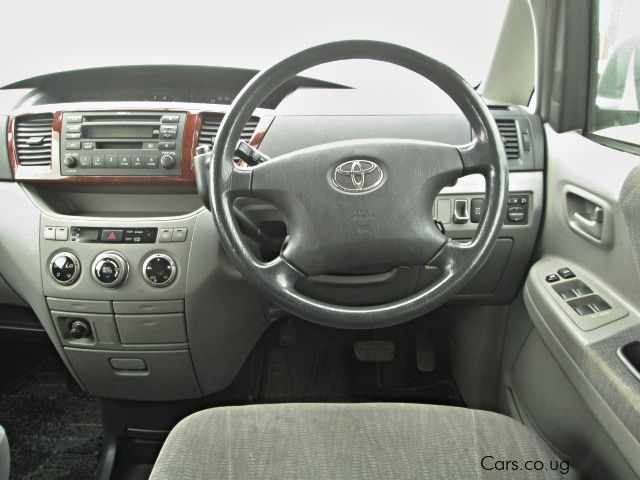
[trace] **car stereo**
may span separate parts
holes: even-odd
[[[61,149],[60,170],[62,175],[75,176],[180,176],[181,148],[186,113],[115,111],[113,112],[68,112],[63,114],[60,144]]]

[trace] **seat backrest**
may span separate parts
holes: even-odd
[[[10,453],[8,439],[5,432],[4,428],[0,425],[0,480],[9,480],[10,464]]]

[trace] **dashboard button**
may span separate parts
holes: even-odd
[[[158,168],[159,163],[158,159],[158,155],[149,155],[145,157],[145,168],[151,169],[155,169]]]
[[[178,123],[180,118],[179,115],[163,115],[161,118],[161,122],[164,123]]]
[[[55,239],[58,241],[64,241],[68,240],[68,227],[56,227]]]
[[[49,267],[51,275],[55,281],[61,285],[70,285],[78,279],[81,269],[79,260],[75,255],[69,252],[60,252],[51,259]]]
[[[94,148],[94,143],[92,142],[82,142],[82,149],[85,150],[93,150]]]
[[[105,164],[106,168],[118,168],[118,156],[116,155],[106,155],[105,158]]]
[[[65,146],[67,150],[80,150],[81,146],[81,142],[75,141],[68,141]]]
[[[518,223],[522,222],[525,218],[525,211],[523,207],[513,207],[513,206],[508,208],[507,214],[507,218],[509,222]]]
[[[475,198],[471,200],[470,209],[470,221],[473,223],[479,223],[482,216],[484,204],[484,198]]]
[[[45,226],[43,230],[43,233],[44,239],[49,240],[55,240],[56,228],[54,227],[49,226]]]
[[[160,128],[160,133],[177,133],[177,130],[178,126],[176,125],[161,125]]]
[[[514,197],[509,197],[508,200],[508,204],[510,205],[514,205],[518,204],[518,198]]]
[[[100,240],[103,242],[118,242],[122,241],[123,235],[123,230],[102,230]]]
[[[172,242],[182,242],[186,240],[188,228],[176,228],[174,230],[173,228]]]
[[[158,143],[156,142],[145,142],[143,146],[143,149],[150,150],[157,150],[158,148]]]
[[[176,132],[160,132],[159,137],[160,139],[165,140],[170,140],[178,138]]]
[[[145,164],[144,157],[141,155],[132,155],[131,158],[131,162],[132,168],[145,168]]]
[[[119,168],[131,168],[131,156],[127,155],[120,155],[118,159],[118,162]]]
[[[67,114],[66,117],[67,123],[78,123],[82,122],[82,115],[76,114]]]
[[[129,267],[128,263],[122,255],[113,251],[100,253],[95,259],[91,268],[94,279],[103,286],[109,288],[115,288],[121,286],[126,280],[128,275]]]
[[[66,139],[72,140],[76,139],[80,139],[81,138],[81,134],[79,133],[67,133],[66,135]]]
[[[79,124],[75,124],[73,125],[67,125],[66,130],[66,132],[71,133],[77,133],[81,132],[81,125]]]
[[[105,156],[103,155],[94,155],[93,157],[92,164],[93,168],[104,168],[105,166]]]
[[[168,243],[172,241],[173,232],[173,228],[160,228],[159,231],[158,235],[158,239],[160,243]]]
[[[175,150],[176,146],[176,142],[160,142],[159,145],[159,149],[162,150]]]
[[[165,287],[172,283],[176,275],[176,265],[173,259],[167,255],[159,253],[150,256],[144,261],[142,270],[143,276],[149,285],[156,287]]]
[[[80,155],[78,158],[79,162],[79,166],[84,169],[88,168],[92,168],[92,156],[90,155]]]

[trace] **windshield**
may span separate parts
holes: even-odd
[[[476,0],[452,0],[445,2],[421,2],[398,0],[388,3],[329,0],[321,2],[199,2],[187,0],[175,1],[112,1],[99,8],[92,2],[69,0],[62,3],[56,2],[17,2],[12,5],[12,17],[21,21],[3,22],[2,37],[4,68],[0,70],[0,84],[4,85],[33,76],[65,70],[116,65],[169,64],[209,65],[261,69],[298,50],[328,41],[357,38],[383,40],[411,47],[446,62],[460,73],[473,85],[477,85],[486,75],[509,0],[493,0],[490,7]],[[403,88],[401,78],[377,74],[380,64],[363,67],[362,62],[349,62],[354,66],[336,65],[320,67],[306,75],[358,87],[375,84],[376,89],[386,82],[390,88]]]

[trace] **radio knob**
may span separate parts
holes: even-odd
[[[161,253],[157,253],[149,256],[144,262],[142,268],[143,277],[147,283],[154,287],[165,287],[171,284],[175,278],[177,271],[176,262],[169,256]]]
[[[166,169],[168,169],[172,168],[175,164],[175,158],[171,155],[166,154],[161,157],[160,162],[162,166]]]
[[[111,288],[116,288],[124,284],[127,278],[129,270],[129,266],[127,261],[123,256],[116,252],[112,251],[108,251],[102,253],[96,257],[92,265],[92,274],[95,280],[104,287]]]
[[[77,160],[73,157],[65,157],[64,161],[64,165],[69,168],[74,168],[77,164]]]
[[[50,262],[49,269],[50,267],[50,274],[57,283],[65,286],[73,284],[79,277],[81,269],[79,260],[75,255],[69,252],[60,252],[53,256]]]

